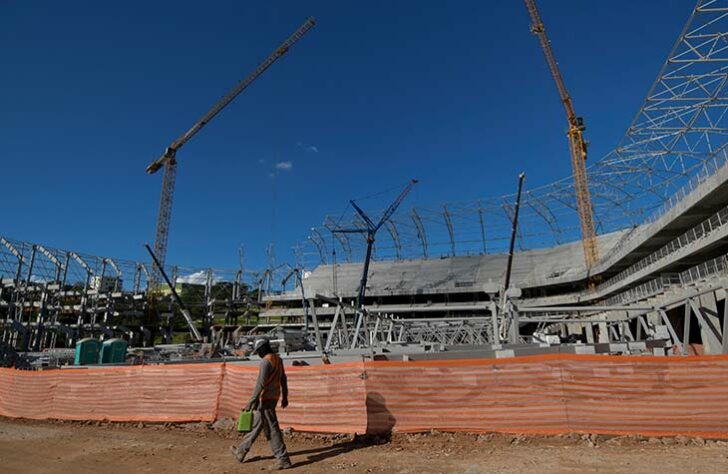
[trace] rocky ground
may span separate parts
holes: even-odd
[[[438,433],[412,434],[394,434],[391,439],[341,435],[333,436],[287,433],[286,440],[296,473],[332,472],[459,473],[520,473],[524,472],[555,473],[573,472],[646,473],[728,473],[728,442],[680,437],[676,438],[613,437],[574,434],[549,437],[486,434],[482,435]],[[166,473],[191,472],[234,473],[266,471],[274,462],[263,436],[255,445],[248,462],[237,465],[228,451],[228,445],[239,442],[241,437],[232,430],[232,421],[219,422],[214,426],[203,423],[177,424],[134,424],[15,420],[0,418],[0,473],[46,473],[63,472],[86,473]]]

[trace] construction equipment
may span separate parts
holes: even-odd
[[[525,179],[525,173],[521,172],[518,176],[518,183],[512,222],[512,226],[507,263],[503,287],[500,296],[500,301],[499,310],[504,319],[503,323],[499,326],[501,331],[505,331],[511,328],[512,342],[517,344],[517,337],[516,339],[518,321],[513,319],[513,312],[508,310],[507,306],[511,298],[516,295],[520,294],[520,290],[510,288],[514,255],[515,244],[518,231],[519,212],[520,208],[523,183]],[[498,325],[498,315],[494,313],[494,330],[493,335],[501,340],[505,339],[506,335],[502,332],[499,336],[499,331],[495,329]],[[495,311],[496,307],[491,309]]]
[[[569,126],[567,134],[569,141],[577,206],[580,222],[583,247],[587,271],[591,269],[598,259],[598,252],[596,235],[593,216],[593,212],[586,174],[587,143],[582,135],[586,128],[582,117],[577,116],[571,99],[566,88],[544,27],[534,0],[524,0],[532,22],[531,30],[538,38],[567,115]]]
[[[373,245],[375,241],[376,232],[385,224],[394,213],[415,184],[419,181],[412,179],[405,188],[395,200],[384,212],[379,222],[376,225],[357,204],[353,199],[349,202],[365,223],[366,228],[344,229],[336,229],[332,231],[335,233],[359,233],[366,234],[366,239],[367,245],[362,276],[358,290],[357,305],[359,309],[363,309],[369,267],[371,258]]]
[[[308,31],[316,24],[313,17],[309,18],[247,77],[241,81],[209,110],[188,130],[169,145],[161,157],[151,163],[146,169],[147,174],[155,174],[160,168],[164,167],[159,212],[157,217],[154,252],[162,268],[165,264],[175,182],[176,172],[176,152],[185,144],[265,71]],[[152,281],[155,285],[158,281],[158,273],[153,271]]]
[[[190,312],[179,296],[174,285],[173,285],[160,263],[160,262],[148,244],[144,244],[146,249],[152,258],[154,263],[170,290],[171,294],[178,305],[196,342],[202,341],[202,336],[195,325]]]
[[[523,183],[525,178],[525,173],[521,172],[518,176],[518,184],[515,205],[512,223],[512,229],[509,247],[509,251],[506,270],[503,291],[504,294],[509,290],[512,271],[512,266],[514,254],[515,241],[517,236],[519,212],[520,208]]]

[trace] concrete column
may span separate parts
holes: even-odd
[[[586,337],[586,342],[589,344],[594,344],[595,342],[593,325],[591,324],[584,324],[583,327]]]
[[[610,342],[607,325],[606,323],[598,323],[599,331],[598,342],[601,343],[608,343]]]
[[[714,292],[710,292],[701,295],[696,299],[706,324],[701,326],[701,338],[704,344],[704,349],[706,354],[720,354],[722,350],[720,343],[720,335],[722,334],[721,321],[718,313],[716,296]],[[714,328],[717,334],[713,330],[710,326]]]

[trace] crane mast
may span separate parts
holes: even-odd
[[[336,229],[332,231],[335,233],[360,233],[365,235],[367,245],[362,274],[358,291],[357,302],[357,308],[363,309],[370,263],[372,255],[372,251],[377,231],[388,221],[407,196],[413,187],[419,181],[412,179],[403,190],[384,212],[376,225],[365,212],[357,205],[355,201],[351,200],[350,203],[354,209],[364,222],[366,228],[348,229]]]
[[[159,211],[157,216],[154,252],[161,266],[165,264],[171,216],[176,174],[176,152],[184,145],[277,60],[287,52],[290,48],[294,44],[315,25],[315,19],[310,17],[248,76],[239,82],[195,123],[191,128],[171,143],[162,156],[150,163],[146,170],[148,174],[155,174],[160,168],[164,167]],[[159,280],[157,271],[152,274],[152,283],[155,284]]]
[[[587,147],[583,134],[586,128],[582,117],[577,116],[570,96],[566,88],[542,21],[534,0],[524,0],[532,22],[531,30],[538,38],[562,102],[565,109],[569,126],[567,134],[569,143],[577,206],[580,222],[582,240],[586,266],[589,271],[596,263],[599,257],[593,216],[593,212],[586,171]]]

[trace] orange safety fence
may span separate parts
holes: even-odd
[[[73,420],[148,421],[213,421],[222,373],[222,364],[186,364],[182,365],[157,365],[39,371],[35,372],[0,368],[0,415],[36,419],[51,418]]]
[[[449,431],[487,431],[548,434],[575,432],[614,434],[638,434],[650,436],[681,435],[728,438],[728,356],[677,357],[573,355],[556,354],[493,360],[467,360],[414,363],[402,362],[366,363],[368,397],[379,401],[369,420],[375,422],[375,430],[420,431],[430,429]]]
[[[281,425],[304,431],[351,433],[428,430],[554,434],[568,432],[583,432],[613,434],[676,435],[728,438],[728,356],[663,357],[611,356],[554,354],[503,359],[408,362],[363,362],[303,367],[287,367],[290,407],[278,411]],[[197,364],[70,369],[33,372],[0,369],[0,415],[11,417],[125,421],[212,421],[217,418],[234,417],[247,402],[257,375],[257,367],[234,364],[207,363]]]
[[[285,367],[289,388],[289,407],[284,410],[278,410],[278,417],[281,425],[304,431],[347,433],[362,433],[366,432],[367,414],[364,402],[366,396],[365,381],[361,378],[362,370],[362,363],[301,367]],[[241,408],[247,404],[257,377],[257,367],[226,364],[217,416],[222,417],[237,417]]]

